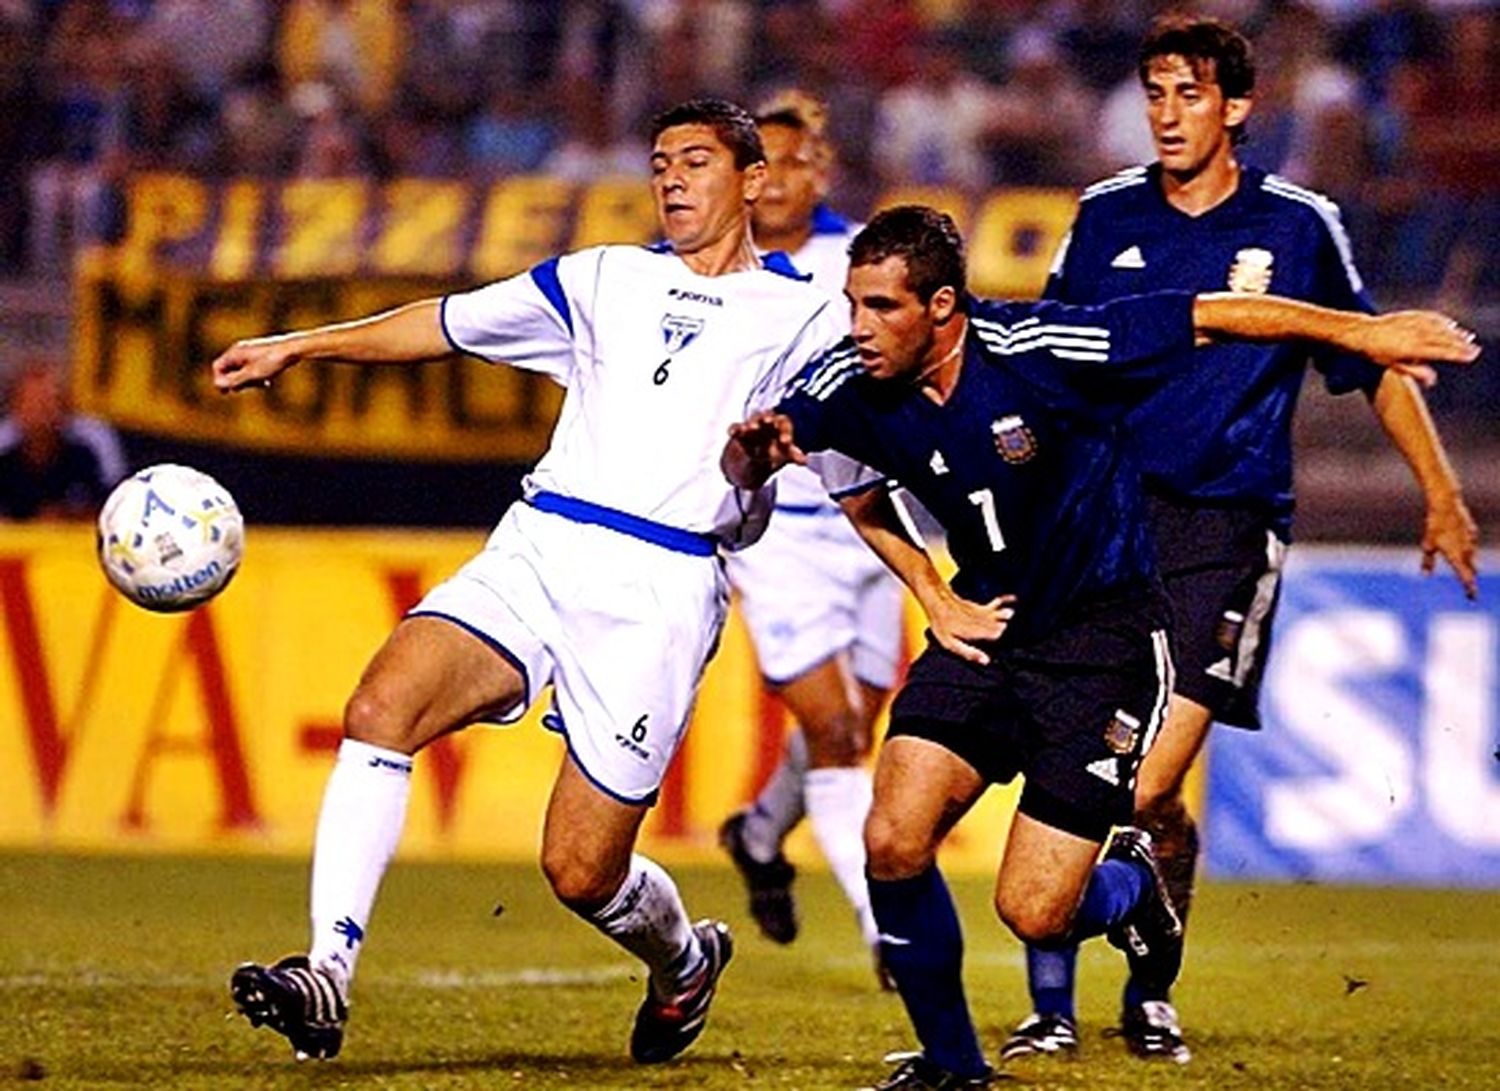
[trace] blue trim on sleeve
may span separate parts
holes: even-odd
[[[455,616],[438,611],[414,609],[406,614],[405,618],[427,617],[448,622],[477,638],[506,660],[519,674],[523,682],[523,694],[519,703],[508,710],[497,710],[496,715],[504,722],[513,722],[521,717],[530,706],[532,699],[532,688],[527,669],[522,660],[497,639],[468,622]]]
[[[811,223],[812,233],[816,235],[837,234],[845,234],[851,229],[851,222],[825,205],[819,204],[814,210]]]
[[[830,492],[830,496],[836,501],[865,493],[877,488],[885,486],[888,482],[883,477],[874,480],[834,492]]]
[[[527,499],[528,504],[540,510],[580,523],[600,526],[676,552],[699,556],[714,556],[717,551],[717,540],[709,535],[670,526],[591,502],[546,491],[540,491]]]
[[[543,262],[532,268],[530,273],[534,282],[565,324],[570,336],[574,335],[574,329],[570,306],[558,275],[558,258],[554,257]]]
[[[563,738],[568,753],[574,764],[589,782],[602,793],[619,802],[634,806],[654,806],[658,798],[660,789],[656,788],[639,798],[633,798],[620,793],[610,788],[586,768],[574,746],[561,713],[554,704],[542,717],[541,722],[544,728],[557,734]]]
[[[445,296],[441,298],[439,317],[441,330],[448,344],[457,352],[468,355],[472,353],[460,345],[453,336],[448,325],[446,317],[446,309],[451,296]]]
[[[804,504],[788,504],[776,503],[773,508],[774,512],[792,516],[806,516],[810,517],[834,515],[842,515],[841,510],[834,505]]]
[[[805,274],[798,270],[785,252],[781,251],[771,251],[762,256],[762,265],[765,270],[790,279],[802,282],[812,282],[812,274]]]

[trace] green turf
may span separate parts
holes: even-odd
[[[704,1038],[678,1063],[643,1070],[624,1060],[625,1039],[641,987],[631,962],[551,901],[534,866],[399,865],[390,873],[361,970],[344,1056],[330,1064],[294,1065],[280,1037],[231,1018],[224,981],[237,960],[274,957],[303,943],[306,865],[282,861],[4,855],[0,861],[0,1084],[36,1078],[51,1087],[288,1087],[851,1088],[878,1081],[883,1052],[912,1045],[898,1000],[879,993],[843,902],[825,874],[799,879],[805,933],[792,948],[776,948],[753,933],[732,872],[685,868],[679,876],[691,912],[724,915],[737,928],[738,948]],[[1499,1088],[1500,894],[1218,885],[1201,891],[1179,1003],[1196,1059],[1184,1069],[1143,1065],[1101,1034],[1114,1013],[1121,958],[1098,941],[1086,948],[1080,967],[1083,1057],[1021,1070],[1026,1086],[1069,1088]],[[953,884],[967,928],[969,996],[990,1053],[1025,1008],[1020,952],[990,914],[986,881],[968,878]]]

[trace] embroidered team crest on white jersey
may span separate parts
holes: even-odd
[[[527,496],[548,492],[601,504],[675,528],[713,535],[733,549],[758,535],[746,518],[752,499],[726,482],[717,465],[728,426],[776,403],[784,386],[805,364],[838,341],[847,328],[844,310],[835,300],[796,277],[786,264],[714,277],[700,277],[672,252],[631,246],[603,246],[551,259],[530,272],[444,299],[442,318],[448,336],[461,351],[548,374],[568,389],[548,450],[524,483]],[[670,381],[659,381],[664,339],[671,359]]]
[[[675,355],[683,350],[703,331],[705,324],[703,319],[668,314],[663,316],[661,325],[666,351],[669,355]]]

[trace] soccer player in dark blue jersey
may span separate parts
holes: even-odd
[[[1151,832],[1176,905],[1187,916],[1197,853],[1197,831],[1183,802],[1182,783],[1214,720],[1258,728],[1256,704],[1292,513],[1291,424],[1309,357],[1333,393],[1362,390],[1419,481],[1428,504],[1423,566],[1430,571],[1438,551],[1449,560],[1471,597],[1475,591],[1476,531],[1418,390],[1411,380],[1345,354],[1295,343],[1219,345],[1194,355],[1194,365],[1164,382],[1127,418],[1126,427],[1144,475],[1158,560],[1172,605],[1176,685],[1165,725],[1136,784],[1136,823]],[[1138,59],[1159,161],[1130,169],[1086,189],[1070,238],[1061,251],[1045,295],[1056,300],[1088,305],[1151,290],[1271,292],[1340,309],[1372,311],[1334,203],[1275,175],[1237,163],[1234,152],[1250,111],[1255,71],[1248,41],[1222,22],[1174,15],[1153,26]],[[1076,1049],[1073,997],[1074,949],[1030,952],[1027,963],[1033,1009],[1001,1051],[1004,1058]],[[1168,995],[1131,980],[1124,989],[1122,1031],[1133,1053],[1185,1062],[1190,1056]]]
[[[1098,852],[1112,826],[1129,822],[1136,771],[1162,722],[1171,686],[1166,607],[1152,558],[1139,475],[1124,445],[1120,420],[1145,389],[1189,365],[1195,335],[1326,340],[1411,372],[1418,359],[1473,359],[1472,337],[1441,316],[1422,312],[1376,318],[1272,298],[1161,293],[1093,306],[978,301],[966,296],[963,245],[949,217],[911,205],[882,212],[855,238],[850,253],[851,337],[806,368],[775,410],[733,427],[722,460],[727,477],[741,487],[757,487],[782,466],[818,451],[820,473],[866,540],[912,589],[930,619],[931,636],[893,707],[890,731],[877,766],[874,803],[866,830],[870,890],[884,955],[922,1046],[882,1087],[896,1089],[982,1087],[992,1078],[970,1019],[961,983],[962,943],[958,918],[934,860],[944,836],[991,784],[1026,778],[996,882],[996,911],[1019,939],[1038,944],[1072,942],[1104,932],[1125,951],[1135,976],[1165,990],[1181,961],[1180,926],[1145,835],[1131,828],[1117,832],[1101,862]],[[944,525],[958,570],[951,587],[943,583],[921,546],[908,538],[883,486],[898,479]]]

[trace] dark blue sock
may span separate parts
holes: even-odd
[[[1152,879],[1145,866],[1128,860],[1107,860],[1096,865],[1074,920],[1071,938],[1075,943],[1104,932],[1121,921],[1140,900]]]
[[[936,865],[914,878],[890,881],[868,878],[872,908],[879,928],[882,956],[895,981],[926,1058],[942,1068],[963,1076],[980,1075],[988,1070],[966,1003],[961,979],[963,944],[959,920],[948,890]]]
[[[1034,1012],[1042,1015],[1063,1016],[1071,1021],[1076,1020],[1074,1005],[1075,972],[1078,947],[1070,943],[1066,948],[1044,949],[1028,946],[1026,951],[1028,984]]]

